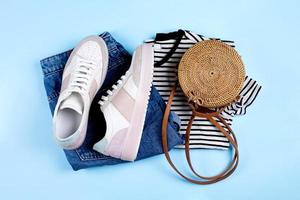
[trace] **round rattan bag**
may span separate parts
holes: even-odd
[[[216,108],[225,106],[236,100],[242,88],[245,78],[245,69],[241,58],[235,49],[222,42],[214,40],[206,40],[198,43],[186,51],[180,62],[178,70],[178,76],[180,85],[184,93],[188,98],[191,101],[200,106],[208,108]]]

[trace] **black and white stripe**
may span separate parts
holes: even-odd
[[[184,33],[179,43],[178,43],[177,38],[170,38],[163,40],[148,40],[147,43],[153,43],[154,49],[154,60],[155,62],[153,84],[159,92],[163,99],[167,102],[171,90],[177,80],[177,71],[180,60],[184,53],[195,44],[200,41],[212,39],[221,41],[235,48],[234,41],[222,40],[218,38],[207,38],[201,35],[196,34],[189,31],[184,31]],[[196,118],[191,129],[190,148],[205,148],[224,149],[228,149],[229,143],[223,134],[213,125],[206,119],[202,118]],[[221,114],[230,126],[232,123],[232,117],[236,115],[242,115],[246,114],[247,107],[251,105],[255,99],[261,88],[253,79],[246,77],[243,88],[240,94],[238,101],[233,103],[225,108]],[[178,86],[171,109],[173,111],[181,118],[181,124],[180,133],[184,135],[189,120],[191,116],[191,109],[186,100],[186,98],[181,89]],[[178,145],[177,148],[183,148],[185,145]],[[177,41],[178,47],[175,49],[173,48]],[[170,55],[169,51],[173,51],[174,52]],[[220,121],[219,123],[224,127],[224,126]],[[161,62],[164,58],[165,62]]]

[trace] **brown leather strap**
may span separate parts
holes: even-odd
[[[194,111],[193,110],[193,114],[190,120],[186,131],[185,140],[185,150],[186,158],[190,168],[194,174],[200,178],[208,180],[219,178],[222,180],[226,178],[233,173],[236,168],[238,164],[239,158],[237,142],[234,133],[226,122],[221,120],[221,117],[215,116],[217,118],[225,125],[227,129],[231,132],[232,136],[230,136],[224,128],[217,122],[208,114],[203,115],[203,113],[200,114]],[[206,118],[215,126],[221,131],[233,146],[234,155],[230,164],[224,171],[217,175],[208,177],[207,176],[203,176],[198,174],[193,167],[192,162],[190,156],[190,150],[189,146],[190,140],[190,132],[192,125],[193,119],[194,121],[195,116]]]
[[[171,92],[166,108],[163,119],[162,126],[162,144],[164,153],[167,160],[171,166],[180,176],[189,181],[193,183],[202,185],[214,183],[224,179],[232,174],[236,168],[238,164],[239,158],[238,147],[235,136],[232,130],[228,125],[223,118],[218,115],[220,114],[216,112],[214,113],[204,113],[193,110],[193,113],[189,122],[186,134],[185,146],[186,158],[191,169],[195,175],[204,180],[196,180],[188,177],[183,174],[178,170],[174,164],[171,159],[168,151],[167,130],[168,120],[171,108],[171,105],[176,92],[177,82]],[[228,140],[234,149],[234,155],[232,160],[230,164],[224,171],[217,175],[209,177],[199,175],[194,169],[190,157],[190,150],[189,146],[190,132],[192,125],[193,120],[196,116],[200,117],[204,117],[206,118],[221,131]],[[231,135],[218,123],[212,118],[215,117],[221,121],[231,133]]]

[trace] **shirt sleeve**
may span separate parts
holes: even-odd
[[[241,92],[240,93],[238,100],[234,102],[225,108],[223,112],[224,115],[230,117],[241,115],[245,115],[249,106],[251,106],[253,102],[254,102],[259,93],[261,89],[261,87],[254,79],[250,78],[247,76],[245,79],[243,87]]]

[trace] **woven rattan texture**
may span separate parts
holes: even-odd
[[[236,99],[242,88],[245,77],[245,70],[244,65],[239,55],[236,50],[228,45],[216,40],[209,40],[207,41],[203,41],[196,44],[185,52],[180,62],[178,70],[178,75],[180,86],[187,97],[197,105],[209,108],[216,108],[225,106],[232,102]]]

